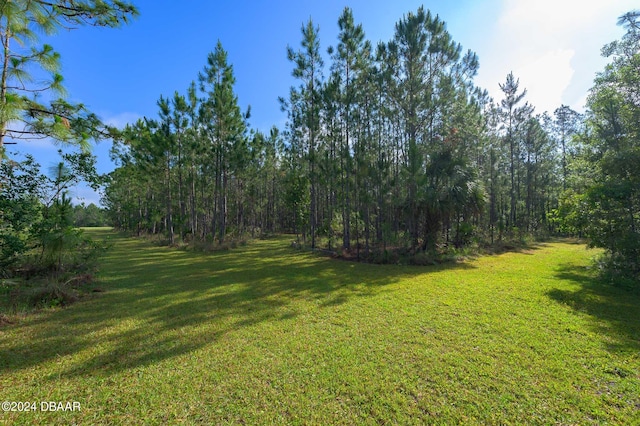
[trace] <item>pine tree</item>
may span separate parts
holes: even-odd
[[[53,34],[60,29],[71,26],[88,25],[107,27],[116,27],[127,22],[138,13],[135,7],[127,2],[116,0],[109,1],[87,0],[71,1],[13,0],[0,2],[0,40],[2,44],[0,59],[2,70],[0,81],[0,157],[4,156],[4,145],[22,140],[50,137],[57,141],[79,144],[86,149],[91,138],[102,138],[111,136],[110,132],[93,113],[89,112],[84,105],[70,103],[64,99],[63,77],[60,73],[60,55],[49,45],[40,43],[38,33]],[[34,69],[50,75],[48,82],[33,78]]]
[[[157,104],[160,109],[159,113],[160,121],[158,124],[158,128],[154,133],[154,139],[153,143],[156,144],[156,149],[161,153],[163,160],[164,189],[166,202],[165,225],[165,229],[169,238],[169,244],[173,245],[175,241],[172,181],[172,171],[176,147],[175,141],[176,135],[172,128],[171,106],[169,100],[161,96]]]
[[[562,165],[563,189],[567,189],[568,173],[568,144],[572,136],[578,132],[582,119],[581,115],[566,105],[563,105],[554,111],[553,132],[557,139],[561,149],[562,161]]]
[[[365,40],[365,35],[361,24],[355,25],[352,10],[346,6],[338,21],[339,31],[338,38],[339,42],[335,50],[330,47],[329,52],[333,57],[332,70],[334,74],[334,80],[337,84],[339,105],[342,124],[342,128],[339,146],[339,150],[341,169],[340,184],[342,191],[342,220],[343,248],[350,249],[351,243],[351,208],[352,202],[351,177],[353,165],[352,152],[354,152],[352,131],[354,131],[357,120],[353,119],[354,110],[358,102],[357,97],[362,91],[360,76],[367,71],[365,60],[371,50],[369,44]]]
[[[300,151],[304,153],[308,164],[309,194],[309,219],[311,246],[315,249],[318,224],[318,157],[317,152],[320,133],[320,116],[323,60],[320,54],[319,29],[310,18],[307,24],[302,26],[302,35],[301,50],[295,51],[289,46],[287,52],[288,59],[295,64],[293,76],[301,81],[299,88],[291,88],[289,100],[284,106],[290,108],[290,126],[293,126],[290,136],[293,144],[301,145]]]
[[[214,193],[214,208],[212,220],[212,234],[217,233],[218,242],[223,243],[227,231],[228,213],[228,195],[232,156],[233,150],[242,143],[246,130],[245,118],[241,113],[236,96],[233,89],[235,82],[232,65],[227,62],[227,54],[219,40],[214,51],[207,57],[207,64],[199,76],[200,88],[205,95],[200,107],[200,122],[209,144],[210,153],[213,157],[213,172],[215,176]]]
[[[518,225],[517,218],[517,204],[518,194],[516,178],[517,165],[519,154],[519,146],[518,133],[522,126],[533,112],[533,108],[528,103],[518,106],[526,96],[526,89],[519,93],[519,79],[515,78],[512,72],[507,75],[505,83],[498,85],[506,97],[500,102],[501,112],[500,110],[505,133],[504,139],[508,147],[509,157],[509,167],[510,189],[509,197],[510,201],[508,227],[515,227]]]

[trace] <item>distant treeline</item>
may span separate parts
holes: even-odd
[[[106,210],[97,206],[93,202],[86,206],[84,202],[73,206],[73,224],[77,227],[102,227],[110,225],[109,218]]]

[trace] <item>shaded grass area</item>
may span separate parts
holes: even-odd
[[[44,308],[68,306],[83,298],[89,293],[102,291],[99,287],[93,286],[93,273],[100,257],[109,247],[108,240],[85,238],[85,231],[89,230],[92,235],[109,235],[110,227],[100,228],[79,228],[69,235],[60,252],[45,250],[41,247],[34,247],[23,253],[21,258],[9,266],[7,271],[0,269],[0,323],[4,322],[13,323],[13,317],[28,315],[31,311]],[[72,239],[73,248],[66,247]]]
[[[290,249],[286,237],[260,241],[233,251],[205,254],[173,250],[113,234],[114,247],[107,253],[98,276],[104,292],[69,308],[45,311],[0,328],[0,399],[12,401],[80,401],[81,412],[0,413],[0,420],[11,423],[156,424],[179,423],[228,424],[475,424],[631,424],[640,422],[640,294],[598,284],[586,268],[593,253],[574,243],[545,243],[525,252],[488,256],[464,263],[423,267],[362,264],[340,261]],[[98,230],[96,236],[105,237],[109,231]]]

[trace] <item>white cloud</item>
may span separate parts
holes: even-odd
[[[113,126],[119,129],[123,129],[127,124],[132,124],[142,117],[140,114],[132,112],[123,112],[113,115],[107,115],[103,120],[104,123],[108,125]]]
[[[536,107],[536,112],[553,111],[563,103],[563,94],[571,82],[573,76],[575,71],[571,65],[571,60],[575,53],[573,50],[566,50],[558,49],[556,50],[548,51],[537,57],[532,57],[526,60],[523,60],[519,68],[514,69],[514,75],[520,79],[521,83],[521,89],[526,88],[528,101]]]
[[[542,33],[543,37],[553,37],[558,36],[562,37],[573,34],[578,30],[586,28],[600,16],[606,15],[606,11],[611,9],[611,2],[602,1],[568,0],[538,0],[534,1],[512,0],[505,0],[503,14],[500,20],[500,25],[519,32],[520,36],[525,35],[531,27]]]
[[[576,108],[582,108],[586,94],[591,86],[596,72],[602,69],[607,60],[600,57],[600,50],[603,45],[620,37],[622,30],[616,26],[617,17],[637,6],[634,1],[626,0],[603,1],[557,0],[503,0],[502,9],[484,44],[477,48],[481,63],[477,84],[487,89],[496,101],[502,98],[498,84],[504,82],[506,76],[511,70],[520,81],[520,88],[528,91],[527,100],[536,107],[537,112],[552,111],[563,103]]]

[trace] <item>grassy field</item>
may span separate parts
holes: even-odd
[[[97,235],[111,235],[114,245],[104,259],[96,284],[104,291],[66,309],[46,310],[0,328],[0,401],[36,401],[36,412],[0,412],[0,423],[35,424],[459,424],[640,424],[640,294],[597,284],[586,267],[594,253],[569,242],[539,245],[526,252],[484,257],[464,263],[432,267],[356,264],[292,250],[286,238],[259,241],[230,252],[200,254],[153,246],[147,242],[121,237],[102,229]],[[42,412],[40,401],[79,402],[82,409],[70,412]]]

